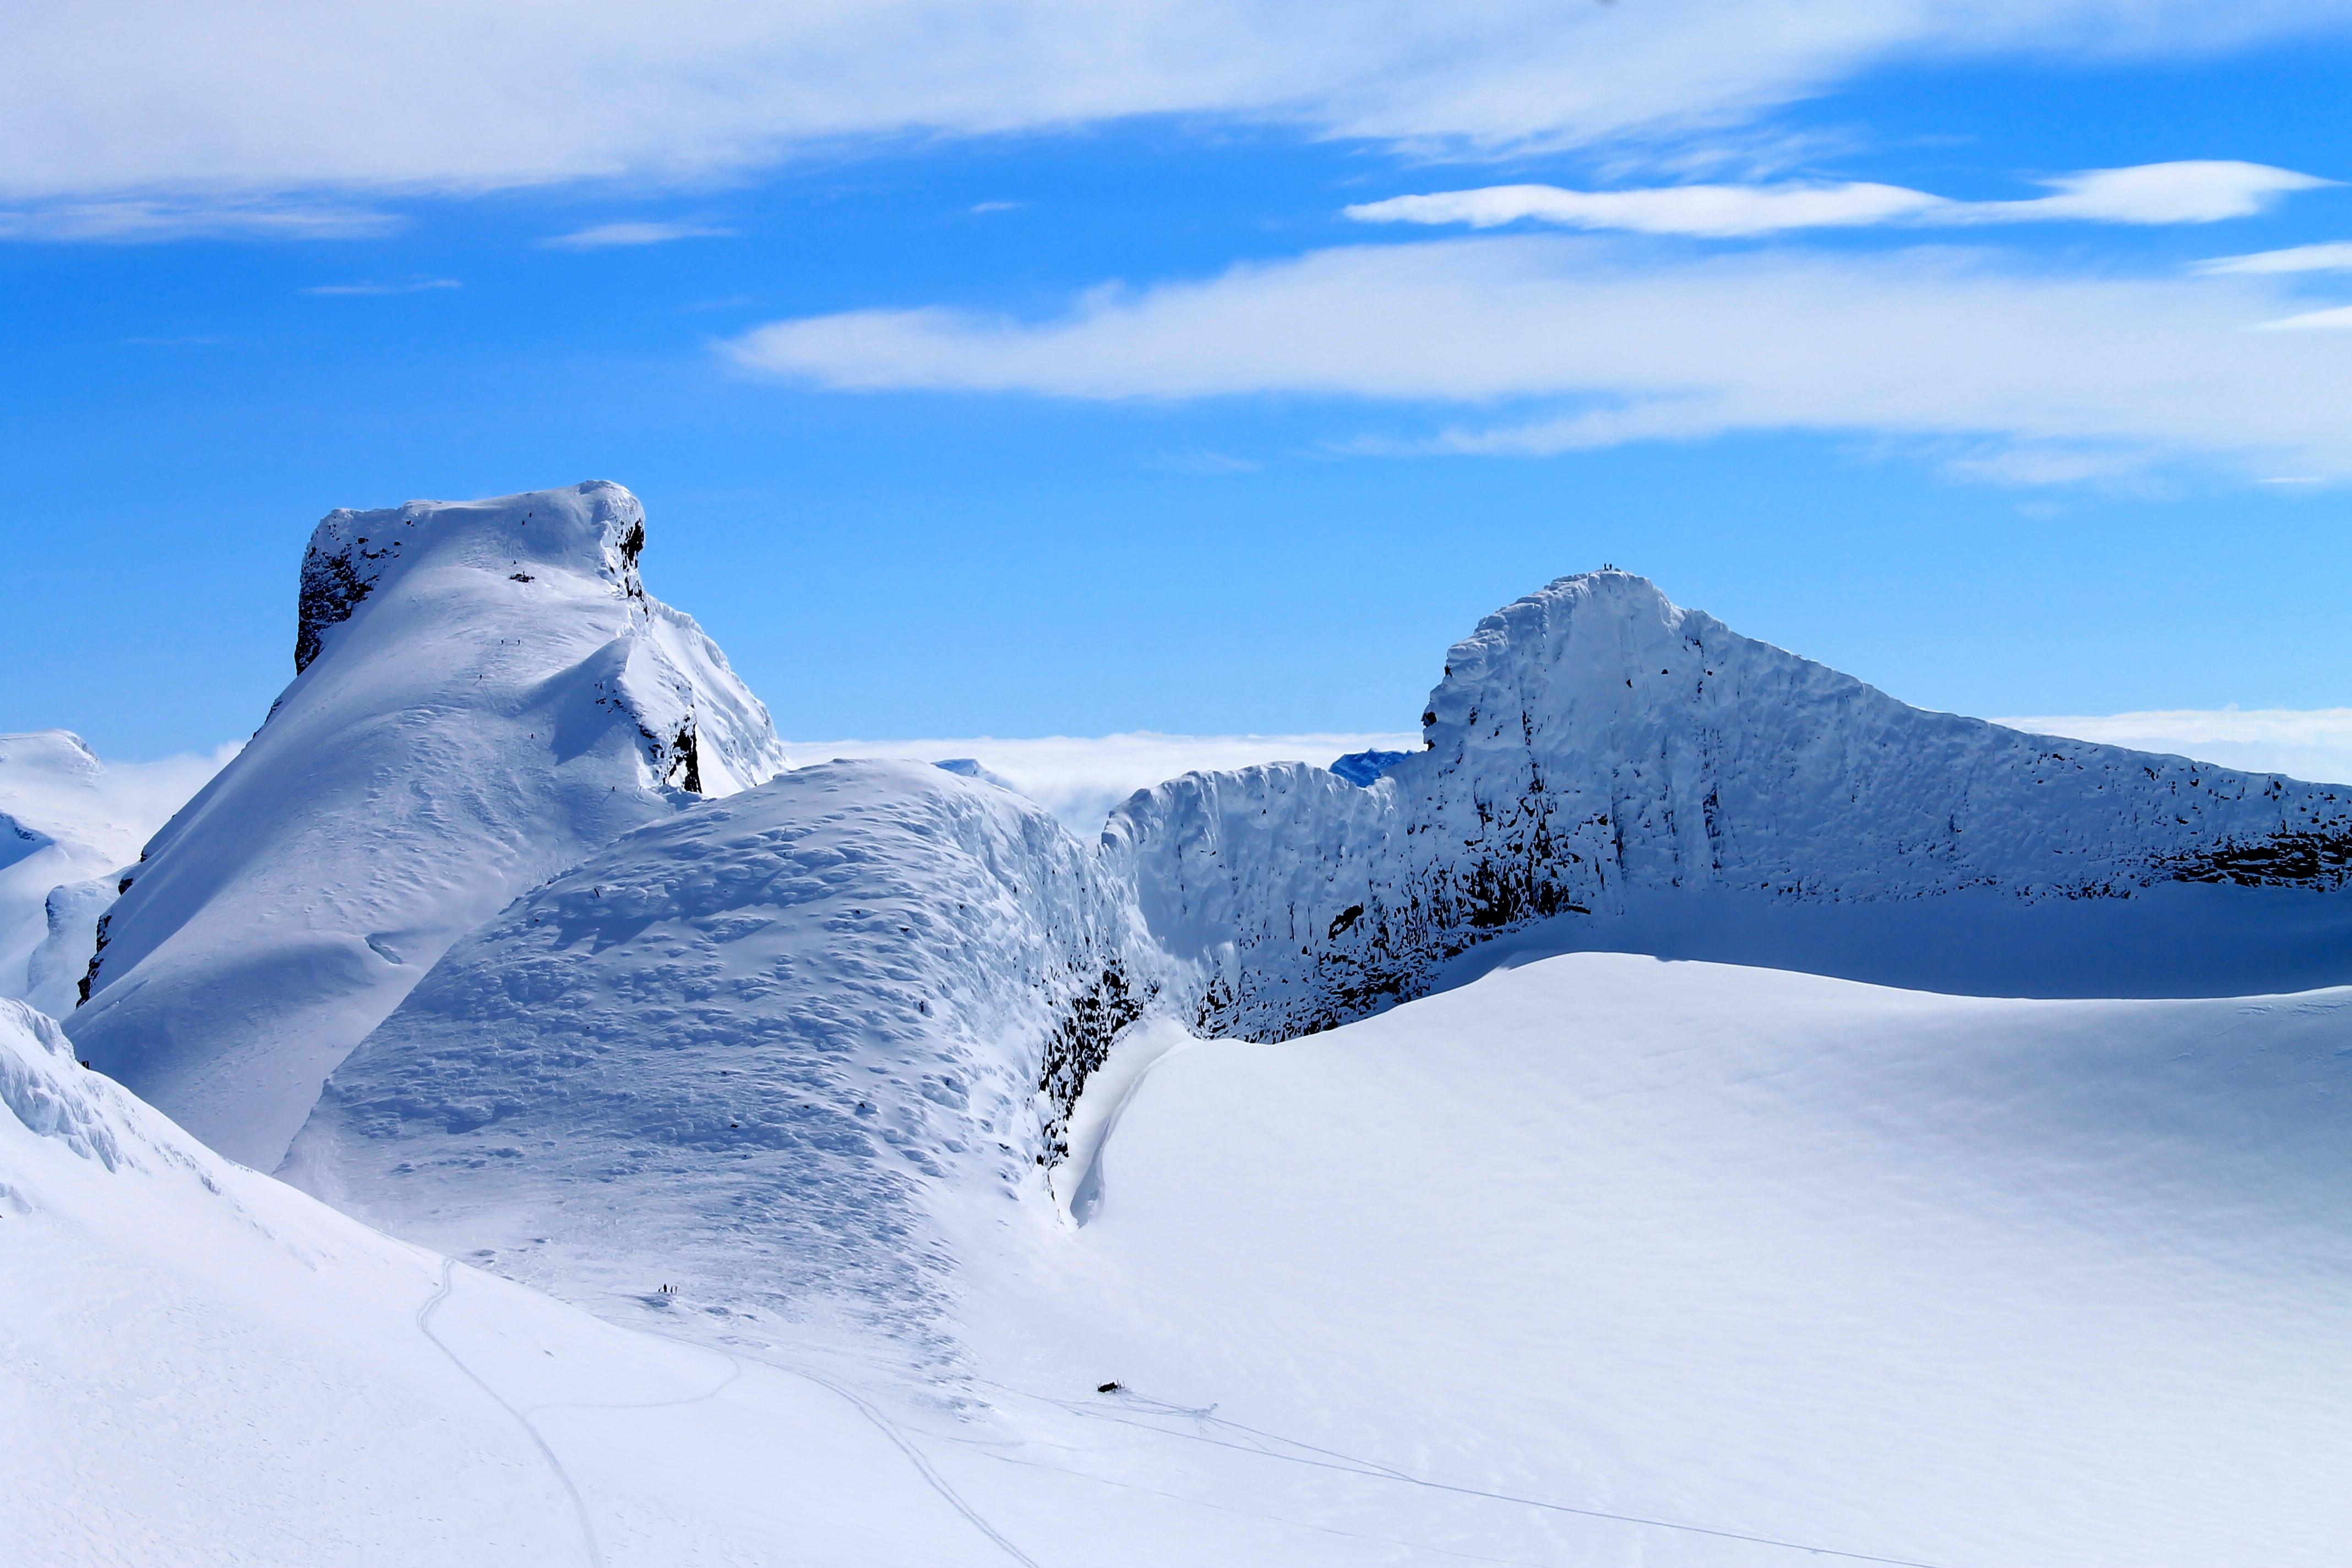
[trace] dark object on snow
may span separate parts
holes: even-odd
[[[1330,764],[1329,771],[1359,787],[1367,787],[1376,781],[1389,769],[1403,760],[1406,752],[1372,750],[1343,755]]]
[[[1103,1394],[1111,1394],[1122,1391],[1122,1384],[1113,1380],[1098,1385],[1097,1392]]]

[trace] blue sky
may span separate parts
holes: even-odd
[[[1318,8],[1338,34],[1300,31],[1315,7],[1089,5],[1061,0],[806,8],[820,36],[785,35],[721,0],[649,43],[617,9],[550,44],[520,5],[510,39],[458,49],[458,7],[266,35],[282,57],[266,79],[191,68],[186,48],[250,54],[262,7],[199,6],[217,26],[175,51],[170,12],[115,0],[104,28],[35,39],[62,66],[1,89],[0,131],[23,151],[0,184],[0,299],[13,595],[0,730],[68,726],[124,758],[202,747],[250,731],[290,671],[294,570],[324,510],[618,479],[649,508],[648,586],[703,619],[793,737],[1408,729],[1450,643],[1499,602],[1603,560],[1646,573],[1675,598],[1927,706],[1985,713],[2351,704],[2352,330],[2352,195],[2345,127],[2352,6],[2106,3],[1976,8],[1965,36],[1911,5],[1625,0],[1570,17],[1562,6]],[[1447,222],[1367,221],[1345,208],[1436,194]],[[2119,184],[2063,184],[2084,172],[2187,164]]]

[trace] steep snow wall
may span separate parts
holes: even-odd
[[[1085,846],[1042,808],[1003,789],[917,763],[821,763],[631,834],[525,898],[463,941],[335,1072],[284,1168],[289,1179],[398,1234],[495,1258],[499,1268],[610,1310],[667,1281],[723,1317],[835,1310],[891,1323],[918,1343],[941,1300],[950,1258],[928,1211],[936,1201],[1005,1202],[1038,1181],[1080,1082],[1156,984],[1131,900]]]
[[[226,1153],[266,1170],[276,1165],[331,1068],[396,1005],[453,941],[528,889],[631,828],[768,777],[784,763],[766,713],[690,618],[646,596],[635,569],[645,529],[639,502],[621,486],[600,482],[488,500],[332,513],[318,526],[303,566],[297,675],[247,749],[157,835],[101,931],[86,1003],[68,1024],[80,1051]]]
[[[2213,976],[2218,989],[2258,990],[2266,952],[2291,956],[2299,985],[2352,979],[2352,791],[2003,728],[1911,708],[1861,682],[1673,605],[1644,578],[1607,571],[1564,578],[1495,614],[1453,649],[1423,717],[1425,745],[1363,790],[1302,765],[1187,775],[1139,795],[1114,815],[1105,838],[1135,883],[1152,931],[1188,969],[1199,1024],[1210,1030],[1272,1040],[1327,1026],[1436,987],[1448,963],[1492,937],[1567,921],[1566,946],[1609,946],[1609,926],[1638,913],[1671,937],[1677,914],[1769,931],[1774,908],[1845,906],[1844,938],[1865,937],[1887,907],[1965,894],[1972,915],[2065,901],[2133,901],[2163,884],[2209,884],[2257,896],[2133,911],[2112,923],[2109,950],[2157,939],[2219,942],[2245,971]],[[2018,982],[1995,963],[1971,972],[1994,989]],[[1914,921],[1922,940],[1954,941],[1954,931]]]

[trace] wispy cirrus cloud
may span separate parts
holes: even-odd
[[[722,237],[733,235],[733,230],[722,227],[676,223],[642,221],[604,223],[541,240],[543,247],[578,251],[656,245],[696,237]]]
[[[2212,258],[2197,264],[2193,270],[2205,275],[2275,275],[2328,271],[2352,271],[2352,242],[2331,242],[2239,256]]]
[[[1923,247],[1873,257],[1787,250],[1696,256],[1633,240],[1518,236],[1339,248],[1143,289],[1107,288],[1082,297],[1066,315],[1035,322],[936,309],[853,311],[775,322],[738,338],[725,351],[749,370],[838,390],[933,389],[1103,399],[1297,395],[1492,409],[1385,449],[1524,457],[1644,440],[1702,438],[1736,431],[1793,430],[1979,443],[1979,477],[2022,483],[2086,479],[2189,458],[2255,472],[2352,477],[2352,434],[2338,412],[2352,402],[2352,362],[2321,334],[2250,331],[2283,314],[2275,284],[2252,276],[2125,278],[2052,269],[1994,252]]]
[[[87,0],[24,8],[1,27],[11,66],[0,86],[0,199],[78,198],[137,191],[341,189],[467,192],[583,179],[685,183],[772,162],[810,142],[918,132],[978,135],[1150,114],[1225,115],[1330,135],[1472,152],[1726,131],[1878,65],[2004,57],[2083,60],[2193,57],[2271,40],[2339,36],[2352,26],[2352,0],[1979,0],[1965,5],[1889,0],[1656,0],[1610,6],[1540,0],[1388,0],[1369,8],[1358,0],[682,0],[655,8],[624,0],[357,0],[305,7],[268,0]]]
[[[179,198],[148,195],[127,195],[92,200],[47,200],[0,207],[0,240],[64,243],[86,242],[132,243],[202,238],[320,240],[377,237],[398,229],[405,221],[400,215],[344,204],[212,197]]]
[[[458,289],[463,286],[460,280],[444,278],[416,278],[406,279],[377,281],[370,280],[310,286],[299,290],[306,295],[334,297],[344,296],[387,296]]]
[[[1346,207],[1344,215],[1357,221],[1489,227],[1524,221],[1589,229],[1725,237],[1808,228],[1895,225],[1951,226],[2062,221],[2152,225],[2210,222],[2251,216],[2284,194],[2330,184],[2328,180],[2272,166],[2232,161],[2185,161],[2074,174],[2046,180],[2051,195],[2021,200],[1959,202],[1910,188],[1874,183],[1789,182],[1767,185],[1707,184],[1607,191],[1575,190],[1543,184],[1517,184],[1400,196]]]

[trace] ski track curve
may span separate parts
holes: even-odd
[[[526,1414],[513,1406],[430,1329],[430,1319],[453,1292],[455,1259],[444,1259],[438,1286],[431,1297],[420,1306],[415,1316],[416,1327],[461,1373],[517,1421],[530,1438],[570,1498],[587,1561],[593,1568],[604,1568],[604,1562],[585,1501],[562,1463]]]

